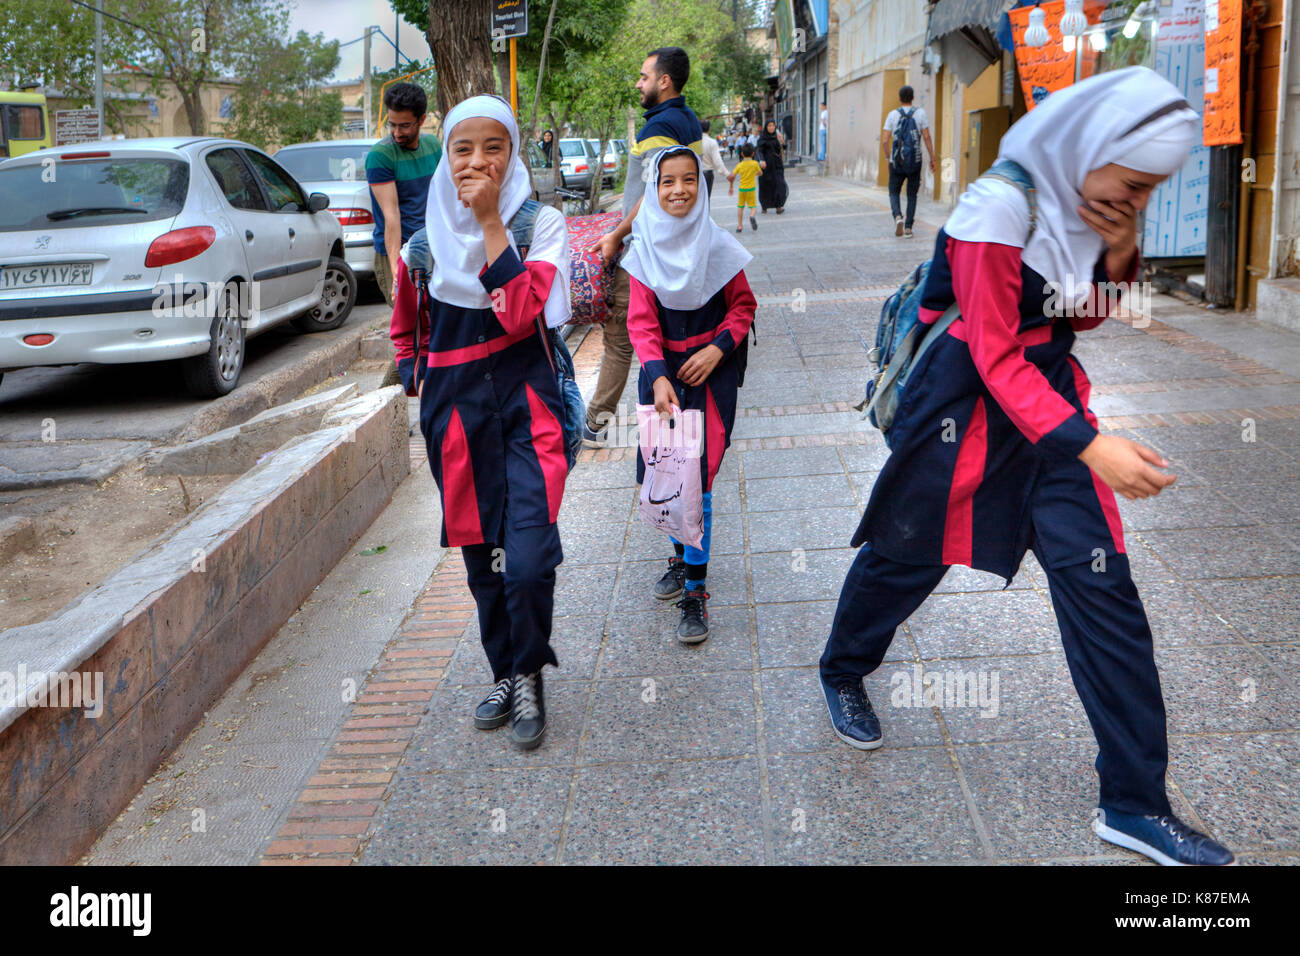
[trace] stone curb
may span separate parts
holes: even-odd
[[[0,864],[64,864],[76,861],[135,795],[153,773],[375,519],[410,470],[407,400],[398,386],[374,392],[353,403],[350,420],[295,438],[50,620],[0,633],[0,774],[6,782],[6,799],[0,803]],[[83,687],[89,677],[93,704],[68,692]]]
[[[311,352],[302,362],[273,372],[254,382],[242,385],[229,394],[213,401],[196,414],[193,420],[173,438],[173,442],[188,442],[248,420],[260,412],[291,400],[310,387],[330,376],[345,371],[361,354],[361,343],[374,328],[370,322],[358,322],[355,326],[345,325],[337,338],[326,346]]]

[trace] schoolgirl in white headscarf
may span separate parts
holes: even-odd
[[[1174,481],[1159,453],[1119,436],[1102,434],[1091,411],[1089,378],[1071,352],[1076,333],[1100,324],[1112,299],[1097,296],[1099,285],[1131,283],[1138,279],[1137,218],[1155,185],[1183,164],[1200,131],[1200,120],[1173,86],[1149,69],[1132,68],[1090,78],[1050,96],[1006,133],[999,158],[1019,164],[1032,178],[1038,217],[1031,236],[1030,203],[1013,182],[983,178],[968,188],[938,236],[921,299],[920,321],[930,324],[946,313],[952,324],[931,329],[888,433],[891,449],[852,543],[861,548],[847,576],[818,670],[835,735],[858,750],[876,749],[883,741],[880,725],[862,683],[883,661],[897,627],[919,607],[955,563],[1012,579],[1031,548],[1047,580],[1067,663],[1097,741],[1100,790],[1093,826],[1100,837],[1164,863],[1225,864],[1234,860],[1229,850],[1176,818],[1167,797],[1165,712],[1146,614],[1130,573],[1115,490],[1132,499],[1156,495]],[[971,642],[1002,641],[1014,652],[1016,633],[983,633],[974,620],[965,622]],[[1069,772],[1090,773],[1086,761]]]
[[[1023,262],[1049,281],[1060,283],[1067,298],[1074,300],[1085,294],[1106,241],[1077,213],[1088,174],[1111,164],[1163,178],[1177,171],[1200,136],[1200,120],[1177,89],[1149,69],[1134,67],[1099,75],[1052,94],[1010,128],[1000,144],[999,159],[1014,160],[1032,176],[1037,198],[1037,228],[1022,253]],[[996,179],[977,179],[963,194],[943,229],[948,236],[962,241],[1022,244],[1029,204],[1017,187]]]
[[[682,615],[677,637],[684,643],[698,643],[708,638],[706,581],[711,533],[711,496],[713,483],[731,436],[741,375],[736,351],[744,352],[757,305],[743,270],[752,257],[740,243],[711,219],[698,156],[689,148],[679,147],[662,151],[655,157],[642,206],[632,226],[630,245],[620,264],[629,274],[628,334],[642,366],[639,378],[639,401],[667,414],[673,406],[698,411],[704,422],[703,449],[700,457],[703,494],[704,537],[698,548],[672,539],[675,553],[666,572],[651,590],[661,601],[681,596]],[[638,480],[644,476],[644,463],[638,454]]]
[[[529,171],[520,156],[519,130],[507,102],[495,96],[475,96],[450,109],[444,121],[444,153],[429,186],[424,235],[412,237],[399,264],[391,334],[407,393],[420,397],[420,423],[441,500],[443,547],[460,545],[479,614],[480,632],[495,686],[474,712],[475,725],[485,730],[510,723],[512,741],[526,749],[539,745],[546,728],[542,666],[557,663],[550,641],[555,569],[563,558],[556,523],[568,470],[563,435],[564,411],[549,344],[541,325],[558,326],[569,320],[569,248],[564,218],[557,210],[531,202]],[[428,278],[426,298],[410,280],[416,270]],[[531,218],[531,230],[512,229]]]

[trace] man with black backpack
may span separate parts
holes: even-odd
[[[911,238],[922,167],[922,141],[929,154],[929,167],[932,173],[935,169],[934,150],[928,127],[928,119],[923,108],[912,106],[914,91],[910,85],[904,85],[899,91],[900,106],[888,114],[883,129],[882,147],[890,167],[889,188],[890,201],[895,223],[895,235]],[[904,181],[907,185],[907,208],[905,221],[900,208],[900,194]]]

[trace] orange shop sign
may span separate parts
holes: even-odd
[[[1206,0],[1204,19],[1205,32],[1204,145],[1209,146],[1240,144],[1243,140],[1240,118],[1242,0]]]
[[[1066,51],[1059,23],[1065,11],[1065,0],[1053,0],[1033,6],[1023,6],[1008,11],[1014,41],[1016,66],[1027,108],[1031,110],[1048,94],[1072,85],[1075,79],[1076,56],[1086,56],[1087,38],[1078,37],[1073,51]],[[1045,15],[1044,23],[1049,35],[1048,42],[1039,47],[1027,46],[1024,41],[1024,36],[1029,24],[1030,13],[1040,7]],[[1107,4],[1102,0],[1090,0],[1084,4],[1084,14],[1090,24],[1098,22]]]

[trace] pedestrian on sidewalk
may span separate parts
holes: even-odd
[[[550,644],[556,568],[563,557],[556,523],[568,470],[562,435],[563,404],[539,321],[556,328],[569,319],[569,249],[563,214],[530,199],[530,175],[520,155],[520,134],[509,104],[497,96],[481,95],[466,99],[449,111],[444,122],[447,156],[431,182],[426,215],[429,326],[425,329],[420,294],[404,259],[398,266],[396,301],[390,331],[407,394],[420,396],[420,425],[442,502],[442,547],[461,547],[477,609],[482,641],[496,685],[474,712],[475,726],[488,730],[509,722],[512,741],[525,750],[538,746],[547,728],[541,669],[558,663]]]
[[[394,302],[393,284],[400,248],[424,223],[429,184],[441,158],[442,148],[436,135],[420,132],[427,110],[427,97],[422,87],[410,83],[397,83],[387,89],[383,97],[388,134],[372,146],[366,156],[365,171],[371,194],[376,279],[388,305]]]
[[[777,214],[783,213],[788,194],[788,188],[784,173],[783,153],[785,142],[783,135],[779,133],[774,120],[768,120],[763,132],[758,138],[755,153],[762,170],[758,186],[758,200],[764,215],[770,206],[776,209]]]
[[[707,196],[711,196],[714,184],[715,172],[725,177],[729,175],[721,154],[718,141],[714,139],[709,135],[711,124],[709,120],[702,120],[701,124],[702,130],[702,152],[705,182],[707,187]]]
[[[622,204],[622,220],[613,231],[601,239],[598,248],[603,263],[614,262],[629,237],[645,190],[645,178],[657,153],[670,146],[688,146],[698,154],[702,152],[702,126],[693,111],[686,105],[682,91],[689,77],[690,61],[686,51],[678,47],[664,47],[651,51],[643,63],[636,86],[640,94],[645,122],[630,150]],[[626,333],[629,287],[626,273],[615,269],[613,305],[602,329],[604,350],[595,391],[587,407],[587,419],[583,431],[584,445],[601,448],[607,441],[607,427],[615,417],[617,405],[625,387],[634,351]]]
[[[747,250],[713,221],[699,191],[700,161],[692,149],[679,147],[662,151],[656,157],[640,215],[634,221],[631,244],[621,263],[630,280],[629,333],[641,366],[638,383],[640,404],[653,404],[660,415],[671,416],[673,406],[700,411],[705,422],[700,462],[703,493],[703,539],[698,549],[670,538],[675,550],[666,573],[653,587],[654,597],[668,601],[681,595],[678,640],[691,645],[708,639],[707,576],[711,530],[711,489],[731,437],[740,378],[735,354],[747,339],[757,304],[742,268],[753,258]],[[644,478],[644,463],[638,452],[638,482]]]
[[[823,100],[819,116],[819,146],[817,160],[821,162],[825,161],[827,148],[828,116],[826,103]]]
[[[819,671],[834,733],[851,746],[866,751],[882,745],[880,724],[863,689],[863,678],[880,667],[897,627],[917,609],[955,563],[1011,579],[1031,548],[1048,580],[1068,667],[1097,741],[1100,794],[1094,829],[1104,839],[1166,863],[1226,864],[1234,859],[1226,848],[1177,819],[1166,796],[1166,717],[1147,616],[1131,575],[1114,491],[1134,500],[1156,495],[1175,481],[1158,453],[1120,436],[1100,434],[1089,403],[1090,383],[1071,350],[1076,334],[1103,321],[1108,303],[1096,284],[1137,280],[1137,218],[1155,187],[1181,166],[1200,135],[1201,120],[1171,83],[1143,67],[1099,74],[1048,97],[1004,136],[998,161],[1019,163],[1036,189],[1036,226],[1026,194],[1013,183],[984,176],[966,190],[938,235],[921,302],[920,321],[931,324],[955,303],[960,315],[911,369],[907,394],[890,428],[891,450],[851,544],[861,547],[843,585]]]
[[[373,221],[374,271],[376,282],[388,306],[392,307],[394,300],[393,284],[400,249],[423,224],[429,183],[442,155],[441,144],[435,135],[420,132],[427,112],[427,95],[421,86],[408,83],[397,83],[388,88],[383,97],[388,134],[371,147],[366,156],[365,171],[370,190]],[[399,379],[395,364],[390,364],[381,382],[383,386],[398,384]]]
[[[913,106],[914,92],[910,85],[905,85],[899,89],[900,106],[889,113],[884,122],[882,144],[883,154],[888,160],[890,173],[888,186],[892,213],[895,221],[895,235],[911,238],[920,183],[923,158],[921,148],[922,141],[929,155],[929,168],[932,174],[935,169],[934,150],[929,131],[928,119],[923,108]],[[906,219],[901,212],[900,193],[905,183],[907,188]]]
[[[741,148],[742,160],[727,177],[729,181],[729,196],[735,188],[735,180],[739,177],[740,184],[738,191],[737,209],[738,213],[736,232],[743,232],[743,221],[746,207],[750,210],[750,225],[756,231],[759,226],[754,211],[756,203],[757,183],[762,168],[754,158],[754,147],[746,142]]]

